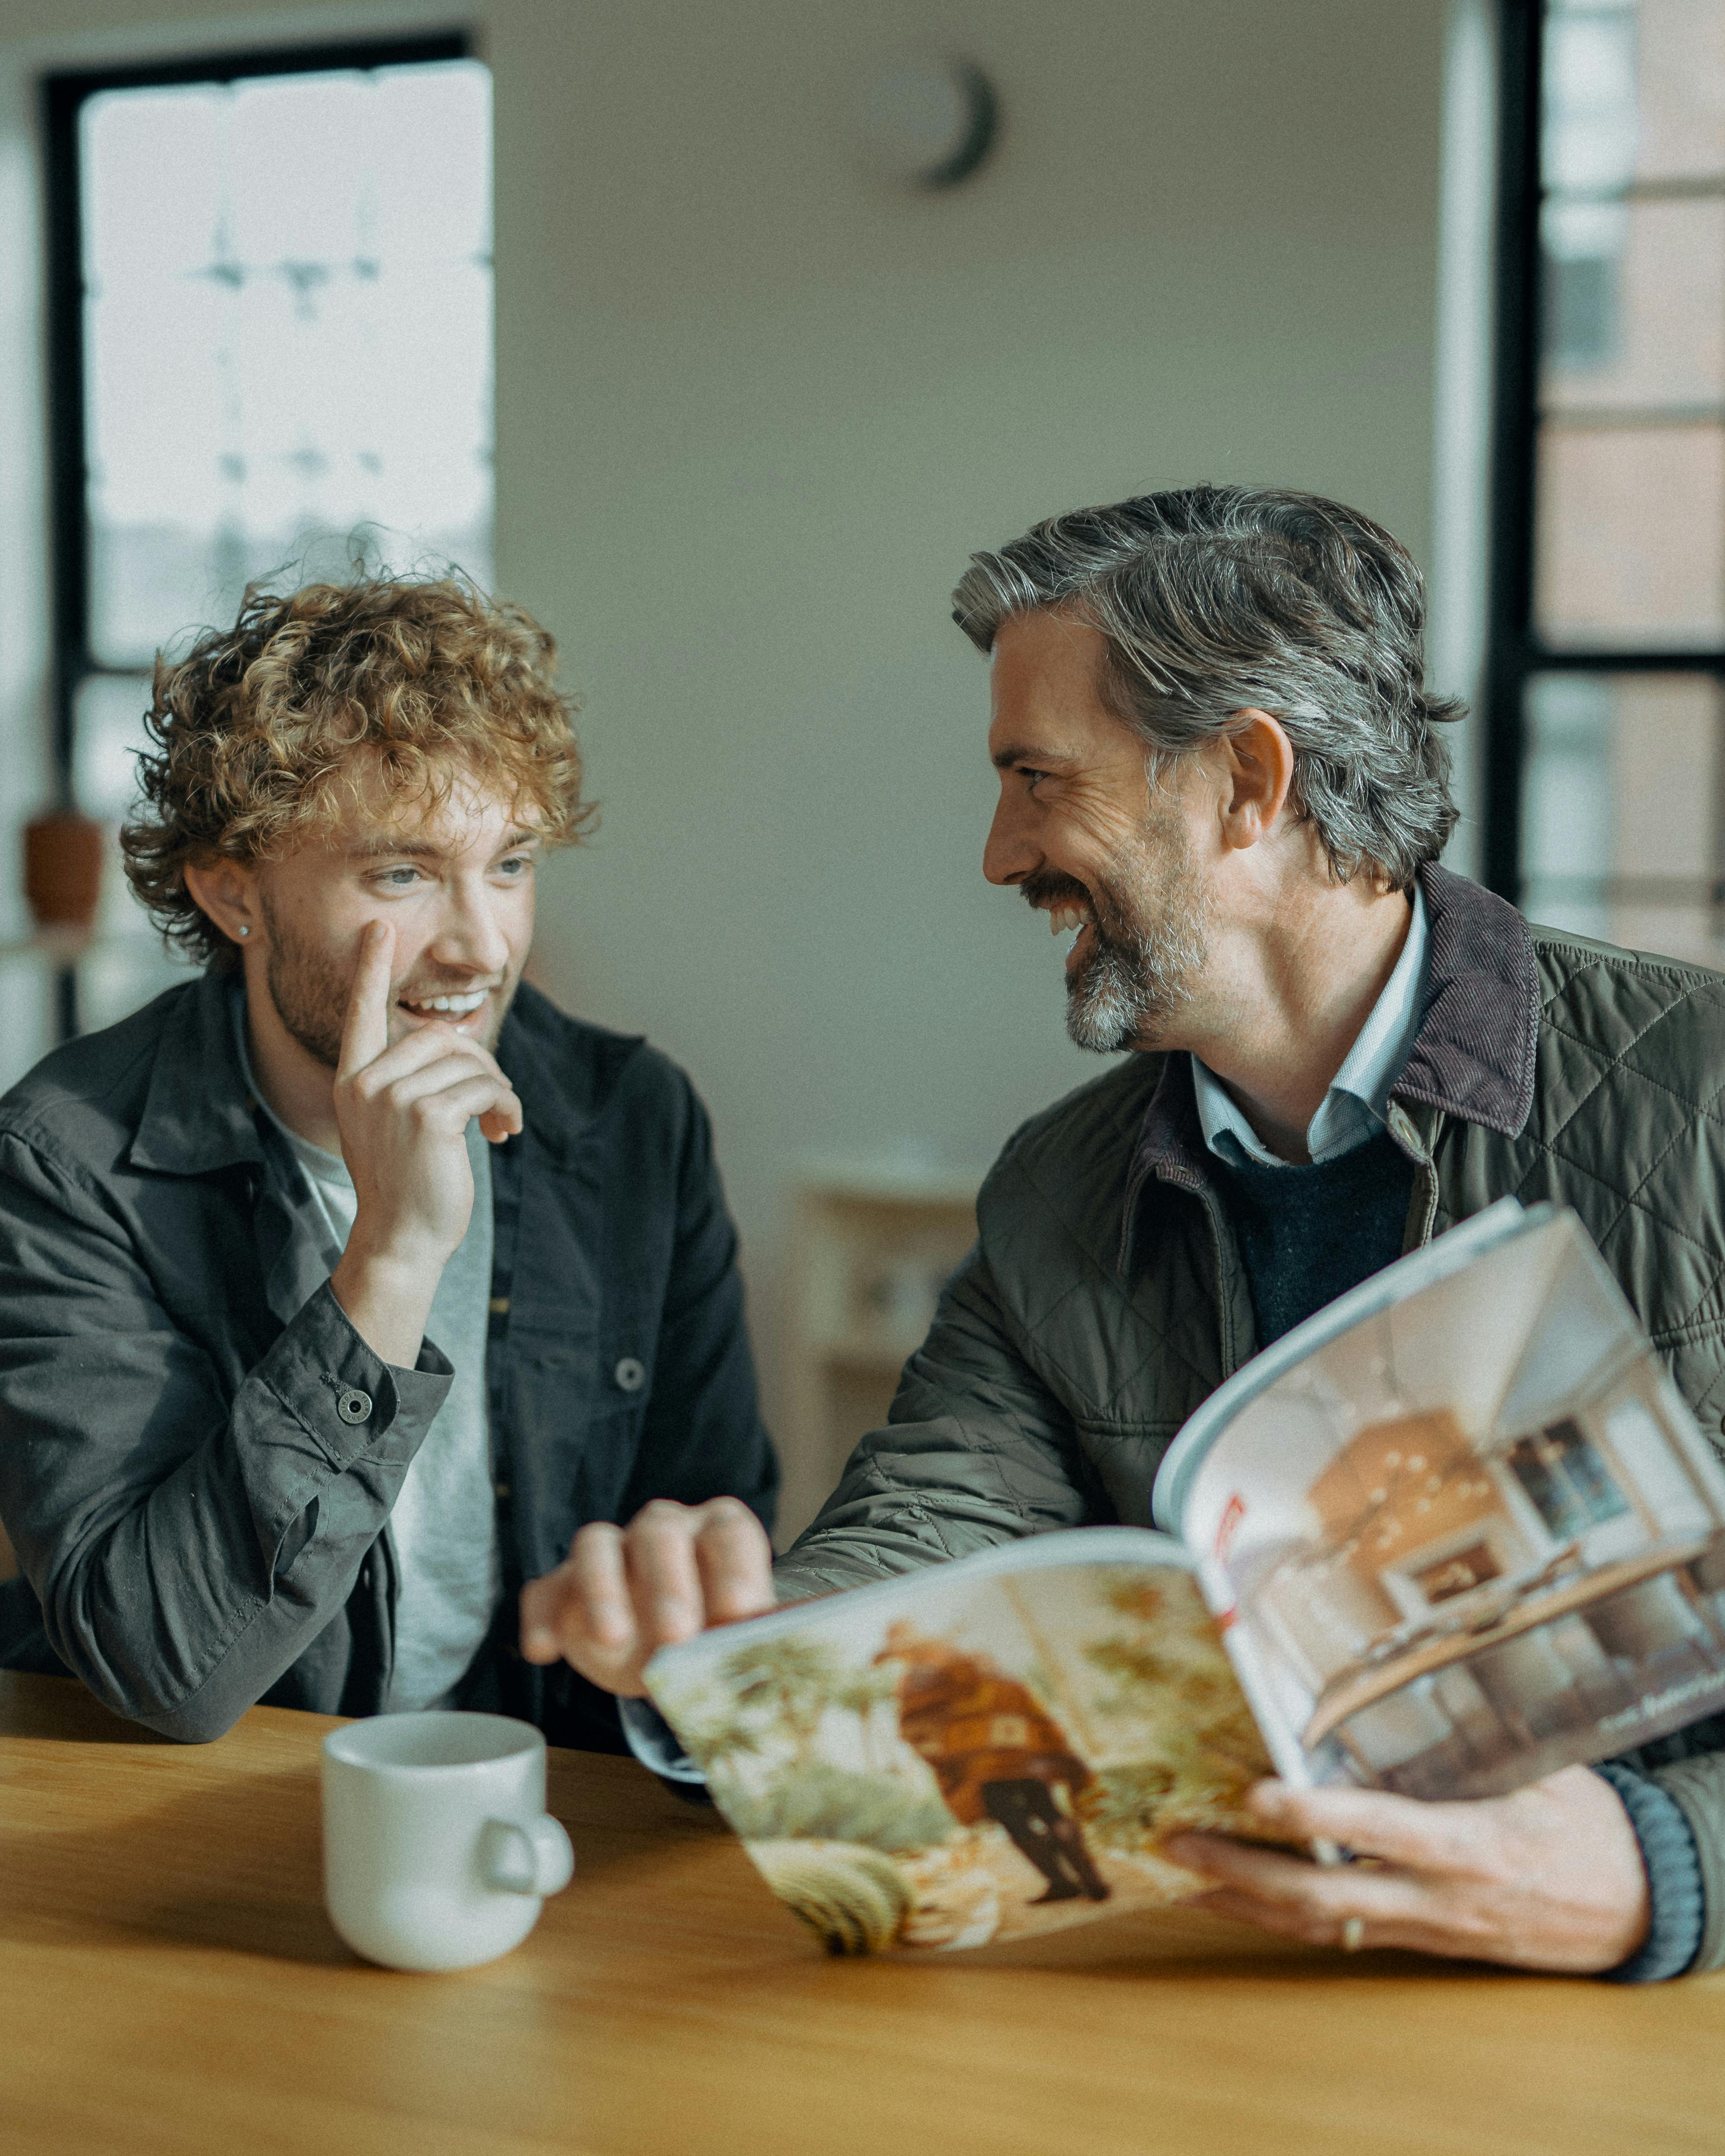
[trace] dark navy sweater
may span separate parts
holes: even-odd
[[[1367,1142],[1322,1164],[1270,1166],[1240,1156],[1230,1161],[1214,1154],[1209,1163],[1232,1226],[1249,1282],[1260,1348],[1266,1347],[1306,1318],[1401,1255],[1413,1182],[1413,1163],[1384,1131]]]

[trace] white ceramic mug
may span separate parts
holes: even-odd
[[[575,1868],[572,1848],[562,1825],[546,1814],[546,1744],[541,1732],[522,1722],[489,1714],[433,1711],[363,1719],[331,1732],[323,1744],[323,1807],[326,1898],[331,1921],[346,1943],[367,1959],[404,1970],[446,1970],[481,1964],[506,1953],[526,1936],[539,1916],[542,1898],[566,1887]]]

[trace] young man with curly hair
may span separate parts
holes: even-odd
[[[583,829],[582,765],[548,636],[521,612],[446,579],[312,585],[283,597],[250,592],[234,629],[206,633],[180,664],[157,663],[140,813],[122,835],[129,877],[156,920],[205,970],[117,1026],[55,1051],[0,1103],[0,1511],[23,1568],[0,1592],[0,1667],[73,1671],[113,1709],[177,1739],[213,1738],[257,1702],[349,1714],[460,1703],[525,1714],[558,1742],[616,1748],[615,1705],[570,1668],[535,1668],[516,1651],[518,1591],[559,1563],[578,1528],[668,1497],[771,1523],[777,1466],[759,1417],[735,1251],[702,1107],[684,1075],[645,1045],[567,1018],[524,983],[539,856]]]

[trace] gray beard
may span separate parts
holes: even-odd
[[[1194,880],[1179,873],[1165,880],[1153,907],[1153,924],[1123,902],[1117,891],[1096,888],[1091,892],[1094,950],[1069,988],[1065,1025],[1077,1047],[1099,1055],[1155,1047],[1164,1040],[1175,1018],[1187,1005],[1209,959],[1201,892]]]

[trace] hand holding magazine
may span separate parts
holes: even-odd
[[[1420,1798],[1483,1798],[1645,1743],[1725,1706],[1725,1475],[1574,1214],[1505,1200],[1353,1290],[1247,1364],[1193,1416],[1163,1460],[1153,1501],[1163,1528],[1098,1527],[1041,1536],[712,1632],[654,1657],[647,1685],[769,1883],[835,1952],[967,1947],[1204,1891],[1161,1850],[1183,1829],[1249,1834],[1243,1793],[1270,1768],[1299,1785],[1348,1781]]]

